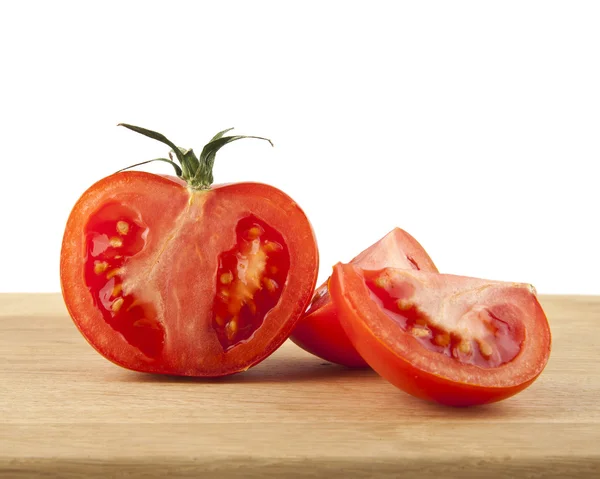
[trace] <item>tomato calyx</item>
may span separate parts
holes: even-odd
[[[120,123],[119,125],[165,144],[170,147],[169,158],[157,158],[132,165],[118,171],[122,171],[155,161],[159,161],[169,163],[174,169],[178,177],[187,182],[188,186],[192,189],[197,190],[208,190],[214,181],[212,172],[216,155],[219,149],[229,143],[240,139],[249,138],[259,139],[267,141],[273,146],[272,141],[264,137],[237,135],[225,136],[225,134],[234,128],[231,128],[221,131],[214,136],[203,148],[198,158],[193,150],[178,147],[163,135],[157,132],[125,123]],[[172,153],[174,153],[179,165],[173,159]]]

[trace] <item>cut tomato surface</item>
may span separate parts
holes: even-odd
[[[327,281],[316,290],[309,307],[305,314],[294,330],[291,338],[293,342],[307,351],[326,360],[350,367],[368,367],[367,363],[356,350],[344,331],[339,321],[336,308],[332,303],[328,292]],[[396,228],[354,258],[351,263],[366,269],[378,269],[386,267],[391,267],[432,272],[438,271],[435,265],[423,247],[407,232],[399,228]]]
[[[61,284],[66,306],[77,327],[92,346],[106,358],[126,368],[146,372],[195,376],[221,376],[245,370],[267,357],[285,341],[309,303],[316,281],[318,266],[318,252],[313,230],[303,211],[290,197],[274,187],[258,183],[242,183],[191,189],[188,181],[141,172],[121,172],[102,179],[87,190],[77,202],[67,222],[61,253]]]
[[[465,406],[494,402],[512,396],[530,385],[542,372],[550,356],[551,338],[549,324],[531,285],[391,268],[376,270],[365,270],[355,266],[338,264],[334,268],[330,284],[330,292],[344,330],[359,353],[376,372],[396,386],[414,396],[448,405]]]

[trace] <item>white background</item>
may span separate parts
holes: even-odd
[[[541,293],[600,294],[600,199],[597,170],[600,158],[600,2],[571,1],[311,2],[182,2],[55,2],[1,2],[0,7],[0,133],[2,152],[0,246],[0,291],[59,291],[59,248],[66,218],[79,195],[96,180],[130,164],[166,154],[166,147],[116,126],[117,122],[128,122],[163,132],[180,146],[199,148],[217,131],[234,125],[237,133],[269,136],[277,147],[251,140],[236,142],[218,153],[215,171],[216,182],[254,180],[273,184],[290,194],[304,209],[316,229],[321,255],[321,280],[335,262],[348,260],[397,225],[407,230],[424,245],[442,272],[533,283]],[[147,171],[170,172],[168,165],[157,164]]]

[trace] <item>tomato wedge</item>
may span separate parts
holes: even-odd
[[[325,281],[316,291],[309,307],[305,314],[292,333],[291,340],[305,350],[328,361],[351,367],[367,367],[368,365],[354,347],[343,330],[337,316],[337,311],[331,301]],[[386,267],[392,267],[433,272],[438,271],[428,254],[415,238],[401,228],[396,228],[354,258],[351,263],[367,269],[378,269]]]
[[[419,398],[454,406],[476,405],[498,401],[510,397],[527,387],[540,375],[548,360],[551,348],[551,336],[548,322],[531,285],[493,281],[450,275],[395,269],[365,270],[352,265],[337,264],[334,268],[329,287],[332,298],[344,330],[359,353],[376,372],[400,389]]]
[[[178,150],[182,166],[175,168],[180,178],[166,177],[139,171],[120,172],[100,180],[85,192],[77,202],[67,222],[61,253],[61,283],[65,303],[74,322],[88,342],[104,357],[125,368],[145,372],[193,376],[221,376],[246,370],[268,356],[286,340],[309,302],[315,285],[318,268],[318,252],[313,230],[303,211],[290,197],[272,186],[256,183],[213,185],[210,171],[216,150],[228,142],[242,137],[226,137],[222,131],[205,148],[200,159],[190,156],[191,150]],[[127,125],[131,129],[164,142],[158,133]]]

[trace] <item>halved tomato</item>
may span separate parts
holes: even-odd
[[[67,222],[61,253],[61,285],[66,306],[76,325],[91,345],[106,358],[126,368],[146,372],[196,376],[221,376],[245,370],[267,357],[285,341],[308,304],[315,285],[318,267],[318,252],[314,234],[306,215],[291,198],[276,188],[264,184],[246,183],[212,186],[212,165],[216,151],[225,144],[243,137],[217,134],[198,158],[189,150],[178,149],[158,133],[127,125],[131,129],[172,146],[181,166],[168,159],[160,160],[172,163],[180,178],[165,177],[144,172],[120,172],[101,180],[88,189],[77,202]]]
[[[336,309],[332,303],[325,282],[316,291],[309,307],[305,314],[292,333],[291,340],[305,350],[328,361],[351,367],[367,367],[367,364],[354,347],[343,330],[338,319]],[[401,228],[396,228],[354,258],[351,263],[366,269],[378,269],[386,267],[392,267],[433,272],[438,271],[428,254],[415,238]]]
[[[364,270],[353,265],[338,264],[334,268],[329,287],[332,298],[344,330],[359,353],[376,372],[399,388],[414,396],[448,405],[461,406],[489,403],[512,396],[527,387],[540,375],[548,360],[551,347],[551,336],[548,322],[531,285],[492,281],[458,276],[388,268],[380,270]]]

